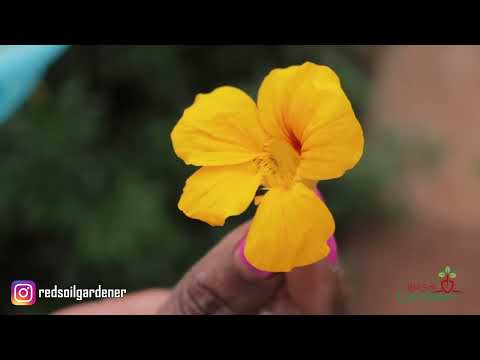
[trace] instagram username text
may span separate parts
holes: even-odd
[[[71,286],[65,289],[59,288],[56,284],[53,288],[49,289],[39,289],[38,294],[39,298],[73,298],[79,301],[86,299],[99,298],[123,298],[128,290],[125,289],[105,289],[100,285],[95,289],[85,289],[77,288],[76,285]]]

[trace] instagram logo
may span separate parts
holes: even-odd
[[[11,288],[11,301],[13,305],[20,306],[29,306],[35,304],[36,300],[36,286],[35,282],[26,280],[12,281]]]

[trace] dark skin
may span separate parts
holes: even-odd
[[[251,270],[243,261],[238,245],[247,233],[250,224],[248,221],[231,232],[216,246],[190,269],[172,290],[162,289],[149,289],[130,294],[122,299],[104,300],[68,307],[55,312],[54,314],[140,314],[185,315],[248,314],[327,314],[344,313],[346,289],[339,271],[334,269],[325,261],[304,267],[295,269],[289,273],[259,274]]]

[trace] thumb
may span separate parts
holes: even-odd
[[[202,259],[190,269],[173,290],[169,299],[164,303],[159,312],[161,314],[190,314],[195,315],[224,314],[251,314],[255,313],[272,299],[278,289],[282,285],[284,278],[282,274],[266,273],[254,269],[246,260],[243,254],[244,240],[248,230],[250,223],[245,223],[234,230],[230,233]]]

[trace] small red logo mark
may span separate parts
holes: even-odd
[[[461,293],[461,291],[456,289],[455,278],[456,280],[456,273],[448,265],[438,273],[438,277],[441,279],[440,284],[441,288],[434,292],[450,293],[452,292],[457,293]]]

